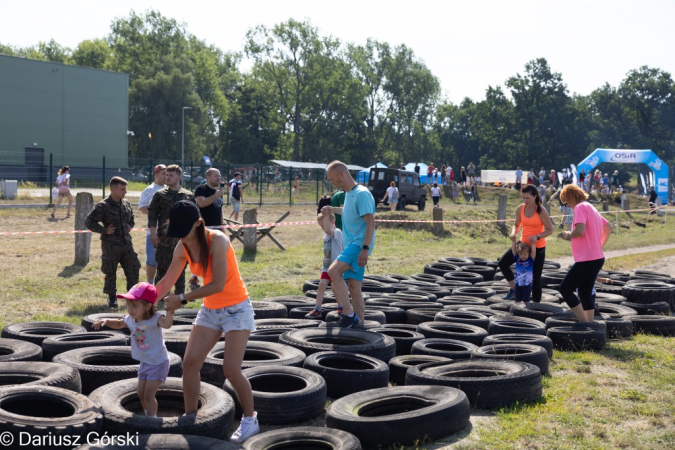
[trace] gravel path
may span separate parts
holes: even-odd
[[[615,257],[643,253],[653,252],[675,248],[675,244],[663,244],[644,247],[638,247],[619,250],[608,251],[604,253],[607,260]],[[675,276],[675,267],[672,263],[675,259],[675,258],[667,258],[652,266],[643,268],[650,270],[657,270]],[[574,263],[574,260],[572,256],[566,256],[553,260],[560,263],[562,268],[565,268]]]

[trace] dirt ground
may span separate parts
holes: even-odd
[[[671,249],[675,248],[675,244],[667,244],[663,245],[656,245],[645,247],[640,247],[618,250],[605,251],[605,256],[607,261],[612,258],[629,255],[653,252]],[[663,259],[660,262],[641,268],[645,270],[652,270],[664,273],[675,277],[675,257],[668,257]],[[566,257],[555,258],[554,260],[561,264],[561,267],[567,267],[575,262],[572,256],[564,256]]]

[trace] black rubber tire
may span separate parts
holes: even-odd
[[[527,363],[516,361],[494,361],[471,360],[467,361],[459,361],[447,364],[435,363],[424,364],[410,369],[406,375],[406,385],[440,385],[454,387],[465,392],[472,406],[483,408],[496,408],[508,406],[517,403],[526,403],[538,400],[542,394],[541,373],[537,366]]]
[[[613,318],[607,317],[602,319],[605,323],[607,328],[606,335],[608,339],[629,339],[633,336],[634,332],[633,323],[625,317],[619,318]]]
[[[199,309],[189,308],[182,308],[177,310],[176,310],[174,314],[173,325],[179,326],[190,325],[194,325]]]
[[[547,318],[557,314],[563,313],[565,310],[563,307],[551,304],[527,302],[525,305],[519,305],[515,304],[510,307],[510,313],[517,317],[524,317],[536,320],[541,322],[545,322]]]
[[[0,363],[9,362],[32,361],[41,361],[43,352],[41,346],[22,340],[0,338]]]
[[[644,304],[649,304],[659,302],[665,302],[670,306],[671,310],[675,310],[675,285],[670,284],[648,283],[640,282],[636,283],[631,282],[622,287],[622,295],[626,297],[629,302]]]
[[[78,371],[70,366],[48,362],[30,361],[22,361],[20,362],[3,362],[0,366],[0,387],[5,387],[14,385],[31,386],[48,386],[61,388],[75,392],[80,393],[82,388],[80,376]]]
[[[546,326],[540,321],[523,317],[513,317],[495,316],[490,318],[490,323],[488,329],[489,335],[514,333],[523,334],[529,334],[546,335]]]
[[[466,311],[445,311],[441,311],[437,313],[434,319],[435,322],[441,322],[460,323],[472,325],[479,327],[487,331],[489,324],[488,316],[479,313]]]
[[[621,303],[621,305],[634,309],[638,315],[670,315],[671,309],[668,303],[664,302],[657,302],[649,304],[642,304],[625,301]]]
[[[393,293],[393,288],[391,284],[383,283],[371,280],[364,280],[361,285],[362,292],[389,293]]]
[[[288,309],[283,305],[277,302],[253,301],[251,304],[253,308],[254,314],[256,319],[284,318],[288,316]]]
[[[53,357],[63,352],[79,348],[89,347],[112,346],[127,346],[127,339],[123,334],[107,331],[100,331],[96,332],[91,332],[75,333],[50,337],[44,340],[42,344],[43,354],[44,361],[52,361]]]
[[[138,445],[125,445],[125,443],[120,443],[120,445],[91,445],[87,444],[77,447],[77,450],[184,450],[241,450],[239,446],[223,440],[198,436],[185,435],[181,434],[140,434],[134,437],[134,441]]]
[[[275,328],[290,328],[297,329],[310,328],[314,328],[318,327],[319,323],[314,320],[302,319],[260,319],[255,321],[255,325],[257,330],[261,330]]]
[[[53,362],[65,364],[75,368],[79,371],[82,382],[82,393],[87,395],[99,387],[119,380],[138,377],[140,363],[131,357],[131,347],[86,347],[68,351],[55,356]],[[170,368],[168,376],[180,377],[182,373],[182,360],[177,354],[169,353]]]
[[[358,438],[350,433],[332,428],[328,429],[324,427],[292,427],[294,428],[279,429],[267,432],[254,436],[246,441],[243,445],[243,450],[278,449],[276,448],[299,449],[306,449],[317,448],[329,450],[361,450],[362,447]]]
[[[53,449],[64,448],[58,445],[59,440],[54,438],[60,436],[67,436],[74,441],[86,442],[87,436],[91,433],[100,434],[103,422],[103,409],[94,401],[79,393],[56,387],[39,385],[35,386],[19,385],[0,389],[0,433],[4,436],[9,433],[15,442],[5,446],[12,449],[27,448]],[[20,446],[20,433],[26,433],[31,442],[39,441],[48,443],[54,441],[57,445]]]
[[[414,387],[401,386],[393,388],[384,388],[372,390],[348,396],[331,403],[327,409],[326,426],[349,432],[356,436],[365,448],[384,448],[415,443],[425,439],[434,440],[457,432],[469,426],[470,406],[466,396],[461,390],[436,386],[418,386]]]
[[[389,379],[394,385],[401,386],[405,385],[405,377],[407,372],[411,367],[432,362],[441,362],[448,363],[453,361],[452,359],[440,356],[424,355],[400,355],[402,356],[397,356],[391,359],[389,363]]]
[[[391,337],[380,334],[362,330],[334,328],[320,328],[316,329],[304,329],[287,332],[280,336],[279,342],[300,349],[307,355],[325,351],[335,351],[364,354],[387,362],[395,356],[396,346],[395,342]]]
[[[443,304],[444,307],[451,306],[487,306],[486,300],[478,298],[472,298],[461,296],[449,296],[438,300],[437,302]]]
[[[495,344],[480,347],[474,350],[472,354],[472,359],[499,360],[511,360],[529,363],[539,367],[541,374],[544,375],[548,373],[549,367],[549,359],[547,351],[542,347],[537,345],[523,344]]]
[[[301,367],[306,357],[305,353],[295,348],[285,345],[277,343],[254,341],[247,341],[244,357],[241,366],[242,370],[255,367],[284,366]],[[225,377],[223,371],[224,342],[218,342],[208,354],[200,370],[201,380],[214,386],[221,387],[225,381]]]
[[[599,312],[604,315],[605,314],[609,315],[609,317],[617,318],[630,316],[633,315],[637,315],[637,311],[631,308],[621,305],[609,304],[598,302],[597,304]]]
[[[355,393],[382,387],[387,387],[389,379],[389,368],[384,362],[378,359],[358,354],[332,351],[315,353],[306,358],[302,367],[318,374],[325,380],[327,388],[327,396],[334,399],[340,398]]]
[[[437,275],[445,278],[444,274],[451,272],[457,272],[462,269],[457,265],[449,263],[438,262],[436,263],[430,263],[425,265],[423,272],[427,274]]]
[[[430,302],[434,302],[438,299],[434,294],[426,292],[418,291],[399,291],[399,292],[387,294],[383,295],[379,300],[382,301],[386,299],[394,299],[399,302],[414,302],[419,303]]]
[[[314,300],[308,297],[304,296],[295,296],[284,296],[264,298],[260,301],[270,302],[282,304],[287,307],[287,312],[296,307],[305,306],[312,306],[316,303]],[[262,320],[270,320],[268,319],[259,319]],[[317,289],[315,287],[311,289]]]
[[[475,283],[485,281],[482,275],[475,273],[460,271],[462,272],[449,272],[443,275],[446,280],[453,280],[466,281],[475,284]]]
[[[479,346],[463,341],[439,338],[428,338],[415,342],[412,347],[411,352],[412,355],[428,355],[445,357],[453,360],[470,359],[472,351]]]
[[[94,330],[92,326],[94,322],[98,320],[107,319],[123,319],[124,314],[120,313],[97,313],[95,314],[91,314],[83,317],[81,324],[87,331],[111,331],[119,333],[123,331],[118,329],[113,329],[106,326],[102,326],[99,330]],[[129,333],[129,329],[125,329],[127,334]]]
[[[419,274],[414,274],[407,278],[413,280],[433,283],[438,284],[439,281],[443,281],[444,279],[441,275],[437,275],[426,273],[423,273]],[[405,280],[399,280],[399,282],[403,281]]]
[[[387,275],[375,275],[367,274],[365,275],[364,276],[364,280],[369,280],[376,281],[381,283],[390,284],[396,284],[401,280],[397,278],[393,278]]]
[[[292,331],[294,328],[285,328],[282,327],[278,328],[259,329],[251,332],[249,336],[249,341],[256,341],[278,343],[279,336],[287,331]]]
[[[606,329],[590,327],[585,324],[570,324],[572,325],[549,328],[546,334],[552,341],[555,348],[564,351],[579,351],[594,350],[598,351],[603,349],[606,342]]]
[[[484,281],[494,281],[495,269],[486,265],[481,265],[473,264],[475,265],[463,266],[462,271],[466,272],[475,273],[479,274],[483,276]]]
[[[320,280],[316,279],[312,280],[308,280],[303,283],[303,288],[302,286],[303,293],[305,293],[310,290],[318,290]],[[330,283],[329,281],[329,285],[330,287]]]
[[[421,302],[403,301],[398,302],[394,302],[389,304],[390,307],[394,307],[402,309],[406,311],[413,309],[432,309],[443,310],[443,306],[441,303],[431,302]],[[408,318],[407,313],[406,315],[406,321]]]
[[[325,380],[318,374],[304,368],[279,366],[265,366],[247,369],[241,372],[250,382],[253,392],[253,399],[258,419],[261,424],[278,425],[296,423],[315,418],[323,414],[327,398],[327,388]],[[241,408],[230,382],[226,380],[223,389],[234,398],[237,415],[241,414]]]
[[[462,306],[457,309],[457,311],[465,312],[463,311],[478,313],[487,316],[489,320],[489,318],[501,314],[500,312],[493,309],[487,306]]]
[[[527,334],[500,334],[496,335],[493,335],[486,337],[482,346],[502,344],[520,344],[535,345],[544,348],[550,360],[553,354],[553,344],[550,338],[546,336]]]
[[[218,388],[203,382],[200,386],[198,413],[184,416],[179,412],[184,410],[182,378],[169,377],[160,387],[156,396],[159,406],[159,414],[164,416],[160,419],[143,416],[143,409],[136,393],[138,381],[133,379],[121,380],[102,386],[91,393],[88,398],[103,406],[104,411],[104,430],[111,434],[160,433],[183,434],[222,439],[226,434],[234,419],[234,403],[231,397]],[[172,413],[162,414],[165,409]]]
[[[27,341],[39,345],[47,338],[51,336],[87,332],[83,326],[62,322],[25,322],[21,323],[10,324],[4,327],[1,333],[1,338],[15,339]]]
[[[512,307],[515,303],[515,302],[511,300],[509,301],[503,301],[499,303],[494,303],[487,306],[495,311],[499,312],[499,315],[507,315],[512,316],[509,311],[510,311],[511,305]]]
[[[385,324],[405,324],[407,318],[406,311],[401,308],[384,306],[376,305],[366,305],[366,312],[373,311],[378,311],[383,313],[386,319]]]
[[[647,316],[634,315],[625,317],[633,323],[634,334],[640,333],[666,336],[675,336],[675,317],[659,315]]]
[[[489,263],[494,262],[485,258],[479,257],[467,257],[466,259],[470,260],[472,261],[474,265],[481,266],[487,266]]]
[[[453,296],[462,296],[475,297],[485,299],[497,294],[492,288],[483,286],[472,286],[470,287],[461,287],[453,290]]]
[[[358,328],[351,328],[353,329],[362,330],[366,330],[368,331],[373,328],[378,328],[384,326],[377,321],[367,320],[361,324],[362,326]],[[317,321],[319,325],[318,327],[319,329],[332,328],[341,328],[338,326],[338,322],[323,322]]]
[[[381,324],[386,324],[386,316],[383,312],[374,310],[366,310],[364,313],[364,320],[369,321],[373,321],[377,322]],[[335,311],[330,311],[326,316],[326,322],[335,322],[340,319],[340,315]]]
[[[441,322],[426,322],[418,325],[417,330],[420,333],[427,339],[434,339],[434,338],[455,340],[470,343],[478,346],[482,345],[483,340],[488,336],[488,332],[483,328],[473,325],[463,323]]]
[[[440,289],[441,287],[436,283],[415,280],[413,279],[402,280],[397,286],[406,287],[409,289],[417,290]]]
[[[426,203],[426,199],[427,198],[423,197],[419,199],[418,204],[418,210],[420,211],[424,211],[425,209]]]
[[[380,333],[388,336],[395,340],[396,348],[396,356],[409,355],[413,344],[417,341],[425,338],[425,336],[413,330],[410,330],[392,327],[386,328],[373,328],[368,330],[370,331]]]
[[[601,292],[596,292],[596,302],[608,303],[609,304],[620,304],[623,302],[627,301],[626,297],[616,294]]]
[[[433,322],[435,315],[440,311],[436,308],[414,308],[406,311],[407,319],[406,323],[409,324],[416,325],[427,322]]]
[[[437,260],[441,263],[455,265],[460,267],[465,266],[474,265],[474,261],[471,260],[467,258],[451,257],[442,257]]]

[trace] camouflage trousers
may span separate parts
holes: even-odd
[[[179,243],[179,239],[173,238],[162,238],[160,244],[156,249],[155,257],[157,264],[157,269],[155,279],[155,284],[164,277],[171,264],[175,247]],[[185,267],[184,267],[175,284],[175,294],[180,294],[185,292]]]
[[[131,289],[139,280],[139,273],[141,265],[136,253],[131,245],[122,245],[102,242],[101,270],[105,275],[105,279],[103,292],[108,295],[117,293],[116,283],[117,269],[119,263],[122,267],[127,281],[127,291]]]

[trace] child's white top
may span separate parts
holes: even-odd
[[[64,173],[58,176],[56,180],[58,185],[65,184],[70,177],[70,174],[67,172]]]
[[[432,197],[437,196],[441,197],[440,196],[440,188],[436,187],[432,187],[431,190]]]
[[[328,271],[330,266],[337,258],[343,250],[343,235],[341,230],[337,228],[333,230],[333,236],[331,236],[326,233],[324,235],[324,256],[323,260],[322,271]]]
[[[168,359],[168,353],[163,338],[162,329],[158,324],[158,318],[164,315],[157,312],[152,318],[138,322],[127,314],[125,315],[123,320],[130,330],[130,339],[133,359],[152,365],[157,365],[161,364]]]

